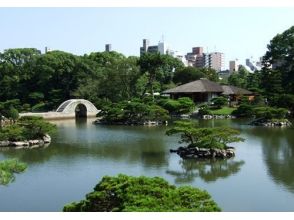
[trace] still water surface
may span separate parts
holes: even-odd
[[[91,191],[104,175],[116,175],[120,173],[137,176],[142,175],[163,177],[172,184],[181,185],[191,185],[208,191],[219,205],[223,211],[294,211],[294,128],[269,128],[253,127],[246,125],[246,121],[232,120],[221,120],[197,121],[200,126],[228,126],[239,129],[246,141],[235,144],[236,150],[236,157],[228,160],[210,161],[183,161],[178,155],[169,153],[169,149],[178,147],[178,137],[170,137],[165,135],[166,127],[150,127],[96,126],[89,121],[77,121],[73,120],[55,121],[58,127],[58,131],[53,137],[53,141],[49,147],[30,149],[0,149],[0,159],[16,158],[28,164],[28,168],[26,172],[16,175],[16,181],[7,186],[0,186],[0,211],[61,211],[65,204],[74,201],[78,201],[84,198],[85,194]]]

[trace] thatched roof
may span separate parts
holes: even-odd
[[[245,89],[229,85],[223,85],[222,87],[224,92],[221,94],[226,95],[249,95],[253,94],[252,92]]]
[[[217,83],[210,81],[207,79],[202,79],[187,83],[171,89],[163,91],[162,93],[168,94],[175,93],[196,93],[215,92],[223,92],[222,86]]]

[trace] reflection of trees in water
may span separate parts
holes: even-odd
[[[243,161],[234,161],[233,159],[225,160],[209,159],[204,160],[180,160],[179,162],[181,165],[182,171],[174,171],[168,170],[167,173],[175,177],[175,183],[187,183],[192,182],[196,178],[200,178],[206,182],[213,182],[220,178],[225,178],[233,174],[237,173],[245,162]]]
[[[115,161],[121,161],[133,164],[142,163],[143,166],[148,167],[160,167],[168,164],[168,153],[162,140],[154,139],[146,139],[130,140],[129,145],[115,142],[108,142],[100,144],[94,143],[89,143],[81,144],[83,143],[71,144],[58,144],[54,143],[46,148],[43,147],[31,149],[15,149],[11,148],[6,150],[0,148],[2,154],[8,157],[15,157],[24,162],[29,164],[38,163],[43,163],[54,157],[58,157],[59,160],[63,158],[65,163],[73,163],[79,158],[83,159],[92,158]]]
[[[268,172],[275,182],[283,185],[287,188],[292,192],[294,192],[294,177],[293,173],[294,169],[294,128],[253,128],[255,129],[247,130],[248,134],[256,136],[261,139],[263,155],[264,155],[264,160],[267,167]]]

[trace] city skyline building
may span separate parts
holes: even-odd
[[[230,74],[234,72],[238,71],[239,67],[238,64],[239,66],[238,61],[238,59],[234,59],[236,60],[229,61],[229,72]]]
[[[112,51],[112,45],[110,44],[105,44],[105,51],[108,52]]]

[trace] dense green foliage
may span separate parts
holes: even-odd
[[[168,110],[170,114],[184,114],[191,113],[195,108],[195,104],[192,99],[191,99],[188,97],[183,97],[176,100],[170,99],[162,99],[158,101],[158,104],[164,108],[164,109]]]
[[[129,124],[127,125],[136,124],[142,124],[147,121],[159,121],[163,122],[169,119],[168,111],[159,106],[154,103],[138,99],[134,99],[130,101],[125,101],[117,103],[113,103],[112,105],[103,107],[102,111],[97,115],[103,117],[101,120],[102,123],[111,124]]]
[[[270,42],[267,47],[268,49],[265,54],[262,61],[262,69],[253,73],[250,73],[244,68],[239,69],[239,71],[234,73],[229,77],[228,82],[229,84],[244,88],[259,94],[256,99],[250,104],[262,105],[266,104],[272,107],[285,108],[289,109],[293,117],[294,113],[294,68],[293,64],[294,56],[294,26],[293,26],[280,34],[277,34]]]
[[[134,177],[123,175],[119,175],[116,177],[112,177],[106,176],[95,186],[94,191],[86,195],[86,199],[79,202],[66,205],[63,209],[63,211],[72,212],[86,211],[91,212],[96,211],[100,212],[105,211],[142,212],[165,212],[188,211],[220,211],[220,209],[207,192],[199,189],[188,186],[176,187],[170,184],[162,178],[156,177],[152,178],[143,176],[139,177]]]
[[[281,34],[277,34],[270,42],[271,43],[267,46],[268,50],[265,54],[263,62],[264,66],[262,73],[262,83],[264,87],[268,93],[280,93],[278,94],[285,93],[294,94],[294,68],[293,64],[294,54],[294,26],[285,31]]]
[[[109,52],[95,52],[82,56],[78,56],[62,51],[53,51],[43,54],[35,48],[19,48],[17,49],[9,49],[0,54],[0,101],[19,100],[18,106],[14,106],[17,110],[32,111],[39,111],[54,110],[65,100],[72,98],[84,98],[94,103],[98,108],[102,107],[105,103],[114,102],[118,102],[135,98],[143,97],[145,93],[150,93],[159,92],[173,85],[172,79],[175,71],[180,68],[183,68],[183,63],[177,59],[168,55],[152,54],[148,53],[140,57],[126,57],[122,54],[113,51]]]
[[[240,117],[249,118],[254,116],[254,113],[253,106],[248,104],[241,104],[237,109],[232,112],[232,116],[233,115],[237,117]]]
[[[43,118],[35,117],[22,117],[22,118],[18,120],[15,124],[5,126],[1,128],[0,129],[0,141],[6,140],[11,141],[20,141],[24,140],[41,139],[45,134],[49,134],[55,131],[56,127],[56,126],[50,123],[45,121]]]
[[[236,110],[232,112],[232,114],[238,117],[245,117],[249,118],[251,117],[267,119],[285,119],[287,116],[288,110],[284,108],[265,107],[255,107],[251,105],[247,104],[241,104]]]
[[[0,161],[0,185],[6,185],[13,181],[14,181],[15,178],[14,173],[19,173],[24,172],[27,167],[28,166],[24,163],[22,163],[15,159],[10,159],[8,160]]]
[[[218,97],[216,97],[211,100],[213,106],[217,108],[218,109],[219,109],[228,104],[228,99],[226,97],[220,96]]]
[[[154,91],[154,83],[157,81],[160,85],[160,89],[163,90],[164,88],[164,84],[170,84],[172,80],[173,76],[173,72],[179,68],[183,68],[183,63],[176,58],[174,58],[168,55],[161,55],[158,53],[144,53],[140,58],[138,62],[140,69],[141,73],[146,76],[147,80],[147,83],[142,93],[142,98],[146,92],[150,92],[153,97]]]
[[[198,68],[193,67],[189,66],[190,67],[186,67],[178,69],[175,73],[173,78],[173,82],[176,84],[183,84],[188,83],[193,81],[198,80],[201,78],[206,78],[213,81],[218,81],[218,75],[215,70],[212,69]]]
[[[239,137],[240,133],[239,131],[234,129],[225,127],[205,128],[200,128],[194,123],[190,121],[176,121],[173,128],[167,130],[166,134],[168,135],[181,134],[179,143],[189,143],[188,147],[212,148],[216,148],[223,149],[227,148],[229,143],[243,141],[243,139]]]
[[[254,108],[254,114],[256,117],[256,118],[273,119],[282,119],[286,118],[287,113],[287,109],[281,108],[263,107],[256,107],[258,108]]]
[[[117,103],[143,97],[147,94],[151,94],[152,101],[155,101],[154,94],[175,86],[175,84],[181,84],[193,81],[203,77],[213,81],[219,81],[218,74],[214,70],[207,68],[184,67],[183,63],[172,56],[155,53],[146,53],[140,57],[128,56],[115,52],[95,52],[82,56],[78,56],[62,51],[52,51],[42,55],[39,50],[32,48],[5,49],[0,55],[0,116],[4,115],[14,121],[18,118],[18,111],[41,111],[54,110],[65,100],[71,98],[85,98],[92,102],[99,109],[112,103]],[[262,63],[262,70],[251,73],[242,67],[228,78],[228,84],[254,91],[256,99],[251,103],[259,106],[266,105],[273,107],[280,107],[289,109],[294,115],[294,69],[293,65],[294,53],[294,26],[275,36],[270,42]],[[169,112],[177,112],[177,103],[171,101],[167,104]]]

